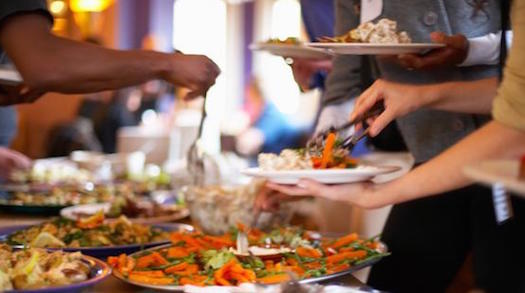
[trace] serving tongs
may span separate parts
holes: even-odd
[[[364,114],[353,119],[338,127],[330,127],[329,129],[319,133],[308,141],[306,146],[306,150],[308,153],[315,154],[319,153],[322,149],[325,141],[327,137],[330,133],[338,133],[349,129],[355,125],[364,122],[368,119],[380,115],[384,110],[384,106],[382,102],[378,102]],[[368,135],[370,127],[368,126],[363,130],[358,133],[355,132],[351,135],[342,140],[339,145],[339,148],[346,149],[350,155],[357,143],[362,139]]]
[[[203,155],[199,150],[198,144],[202,135],[203,127],[207,115],[206,108],[206,92],[204,95],[204,100],[201,112],[201,119],[199,125],[197,136],[191,145],[188,151],[187,160],[187,168],[193,180],[193,184],[199,185],[204,183],[205,171]]]

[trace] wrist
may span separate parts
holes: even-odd
[[[416,101],[416,109],[413,110],[415,110],[423,108],[429,108],[439,99],[439,95],[438,88],[434,85],[422,85],[418,86],[418,88],[419,93],[416,95],[419,97]]]
[[[171,54],[150,51],[146,51],[143,53],[147,54],[147,57],[150,62],[150,66],[153,75],[155,79],[159,79],[166,80],[172,74],[173,68],[177,67],[173,64],[177,61],[175,56],[171,56]]]

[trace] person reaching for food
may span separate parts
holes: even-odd
[[[52,15],[46,10],[46,1],[36,0],[27,1],[3,1],[0,5],[0,45],[5,54],[2,61],[7,57],[12,61],[24,80],[24,84],[9,94],[5,93],[0,98],[0,105],[6,105],[33,101],[46,92],[75,93],[96,92],[139,84],[152,79],[162,79],[190,90],[186,98],[193,98],[204,94],[214,83],[220,71],[217,65],[207,57],[199,55],[187,55],[180,53],[171,54],[141,50],[120,51],[101,47],[56,36],[51,33]]]
[[[525,65],[524,50],[525,23],[517,16],[525,13],[525,1],[514,1],[512,13],[514,39],[502,82],[496,93],[497,80],[493,78],[469,82],[453,82],[440,84],[417,86],[410,86],[384,81],[379,81],[358,99],[355,115],[362,113],[379,99],[383,99],[387,111],[372,121],[372,135],[377,134],[388,121],[408,114],[417,109],[424,107],[450,111],[472,113],[485,113],[492,111],[493,120],[459,141],[454,145],[400,178],[384,184],[376,185],[365,183],[329,186],[306,180],[295,186],[267,185],[276,191],[295,196],[315,195],[368,208],[373,208],[395,203],[405,203],[404,206],[414,206],[426,197],[428,208],[435,209],[441,213],[445,212],[444,206],[437,201],[444,196],[460,199],[460,194],[442,193],[464,187],[472,183],[462,172],[464,166],[486,159],[497,158],[517,158],[523,154],[525,142],[525,100],[523,96],[525,80],[521,70]],[[476,277],[496,260],[488,255],[479,253],[490,246],[499,247],[505,251],[516,251],[525,244],[524,236],[517,232],[525,225],[523,215],[525,211],[523,202],[513,197],[514,218],[500,225],[496,224],[493,208],[489,205],[479,210],[475,222],[483,223],[483,236],[474,234],[473,240],[481,241],[474,252],[474,272]],[[505,290],[489,281],[476,278],[477,285],[489,292],[518,292],[523,286],[523,271],[520,264],[525,258],[523,253],[513,254],[513,261],[505,257],[505,276],[495,277],[504,282]],[[420,222],[426,223],[426,217],[420,211],[414,210],[414,214]],[[465,215],[469,209],[469,205],[459,205],[459,215]],[[394,255],[398,247],[390,246]],[[492,237],[497,237],[498,243],[491,241]],[[442,136],[435,136],[433,140],[440,140]],[[453,214],[448,213],[447,218],[454,218]],[[480,202],[473,207],[481,208]],[[460,225],[456,220],[453,225]],[[459,241],[455,237],[451,241]]]
[[[491,215],[493,208],[490,190],[479,186],[467,186],[432,197],[394,205],[382,233],[382,239],[392,251],[392,256],[373,266],[367,283],[377,289],[398,292],[442,292],[446,290],[468,255],[472,250],[474,261],[474,277],[476,286],[487,291],[495,291],[503,283],[510,291],[520,285],[520,278],[514,271],[519,262],[508,255],[503,243],[520,242],[517,238],[518,224],[499,226]],[[362,22],[383,18],[395,19],[398,29],[407,32],[413,42],[431,42],[430,32],[441,31],[451,36],[461,34],[470,40],[500,31],[500,1],[482,1],[483,5],[470,5],[468,1],[360,1],[338,0],[336,4],[338,30],[337,34],[341,35],[356,27]],[[448,148],[469,135],[489,120],[488,116],[429,109],[422,109],[395,120],[417,165],[426,166]],[[386,58],[374,57],[373,59],[382,78],[387,81],[403,84],[427,85],[455,81],[471,81],[498,76],[498,67],[490,60],[480,60],[477,66],[438,66],[428,70],[419,70],[400,62],[398,58]],[[328,78],[325,103],[338,104],[352,112],[353,107],[352,100],[359,96],[369,85],[364,85],[358,74],[362,70],[363,56],[336,56],[332,71]],[[283,186],[267,185],[278,191],[299,195],[322,194],[332,198],[343,197],[363,201],[371,199],[372,186],[365,184],[328,186],[307,181],[298,186]],[[423,182],[409,185],[414,190],[424,189],[433,184]],[[503,251],[506,256],[496,259],[491,256],[495,250]],[[437,178],[447,175],[447,171],[439,170]],[[407,263],[418,263],[413,269],[405,267]],[[374,200],[381,200],[381,194],[374,193]],[[442,5],[456,9],[445,11]],[[462,58],[457,58],[449,64],[457,63]],[[456,53],[468,49],[461,46]],[[501,259],[512,260],[504,264]],[[486,127],[494,127],[492,123]],[[443,246],[443,239],[447,239]]]

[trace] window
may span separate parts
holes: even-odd
[[[219,150],[219,136],[220,132],[219,125],[226,111],[225,107],[226,103],[226,79],[228,75],[228,69],[226,60],[227,40],[227,8],[225,2],[221,0],[176,0],[174,5],[173,34],[173,47],[187,54],[203,54],[210,58],[221,68],[222,72],[216,82],[207,95],[206,106],[208,116],[204,130],[207,141],[203,142],[207,151],[214,153]]]

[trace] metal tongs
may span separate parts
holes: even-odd
[[[307,142],[306,149],[307,152],[314,152],[314,153],[318,150],[322,149],[324,141],[325,141],[327,136],[331,133],[337,133],[350,128],[359,123],[365,122],[369,118],[376,116],[382,113],[385,109],[382,101],[377,103],[364,114],[353,119],[338,127],[330,127],[328,130],[321,132],[312,138]],[[347,149],[349,153],[351,153],[356,144],[368,134],[370,126],[369,126],[359,133],[354,133],[343,140],[340,145],[340,148]]]
[[[203,126],[207,115],[205,104],[206,104],[206,93],[204,93],[204,100],[202,108],[201,117],[197,135],[195,139],[191,145],[188,151],[187,160],[187,168],[193,178],[193,184],[204,184],[204,177],[205,173],[204,162],[203,158],[199,152],[197,143],[200,139],[202,135]]]

